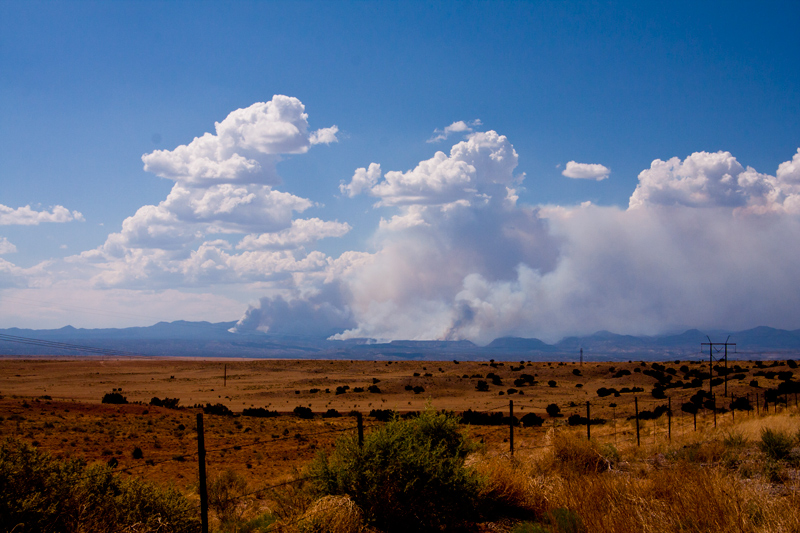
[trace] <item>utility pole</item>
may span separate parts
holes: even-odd
[[[709,371],[710,375],[709,382],[709,393],[713,398],[713,351],[715,346],[724,346],[725,352],[724,351],[725,365],[725,396],[727,396],[727,350],[728,346],[736,347],[736,343],[728,343],[729,336],[724,343],[720,342],[715,343],[711,341],[710,337],[707,336],[709,342],[705,343],[701,343],[701,349],[705,346],[709,346]]]
[[[583,364],[583,349],[581,346],[580,351],[580,366],[584,365]]]

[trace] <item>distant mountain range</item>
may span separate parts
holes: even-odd
[[[0,355],[121,355],[203,357],[347,359],[413,359],[436,360],[451,359],[474,360],[577,360],[582,348],[585,360],[655,360],[701,358],[708,356],[707,346],[701,352],[701,343],[709,341],[705,333],[695,329],[676,335],[648,336],[620,335],[605,331],[582,337],[569,337],[551,345],[534,338],[505,337],[496,339],[486,346],[478,346],[468,341],[395,341],[383,343],[368,339],[333,341],[321,338],[279,336],[260,333],[231,333],[234,322],[215,323],[177,321],[172,323],[161,322],[152,326],[115,329],[77,329],[70,326],[54,330],[0,329]],[[800,330],[790,331],[764,327],[735,332],[715,331],[708,333],[712,341],[736,343],[729,350],[729,358],[749,359],[794,358],[800,351]],[[715,359],[723,354],[714,352]]]

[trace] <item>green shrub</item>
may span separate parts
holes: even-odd
[[[778,430],[774,430],[770,428],[763,428],[761,432],[761,442],[759,445],[760,449],[769,457],[776,460],[782,459],[788,457],[791,451],[793,444],[793,438],[788,433]]]
[[[135,478],[124,479],[114,474],[109,466],[98,464],[87,467],[78,460],[57,460],[24,442],[7,438],[0,446],[0,531],[34,531],[44,533],[74,533],[87,531],[109,533],[135,528],[136,533],[197,532],[200,528],[194,508],[179,492],[169,489],[165,490]]]
[[[737,450],[746,447],[747,443],[747,439],[740,433],[735,432],[727,433],[723,440],[723,442],[726,448],[731,449]]]
[[[511,529],[511,533],[551,533],[550,530],[540,524],[536,523],[528,522],[522,522],[517,524]]]
[[[579,515],[570,509],[562,508],[557,508],[547,513],[543,520],[546,524],[527,522],[523,522],[515,526],[510,533],[586,533],[587,529],[584,525]]]
[[[772,460],[766,460],[762,466],[762,472],[765,479],[771,483],[776,484],[783,484],[786,477],[786,472],[782,465],[776,461]]]
[[[417,417],[403,420],[397,418],[366,436],[361,448],[354,436],[341,437],[330,456],[320,452],[310,467],[310,473],[316,477],[316,488],[323,495],[348,495],[363,511],[367,520],[384,531],[421,531],[436,530],[461,524],[474,517],[481,482],[477,474],[464,466],[465,455],[474,449],[474,445],[461,434],[457,419],[450,415],[436,412],[429,408]]]
[[[551,526],[551,530],[558,533],[585,533],[587,530],[578,514],[569,509],[563,508],[558,508],[548,512],[548,518]]]
[[[265,513],[237,525],[236,533],[256,533],[264,531],[268,531],[271,526],[276,522],[276,517],[270,513]]]
[[[128,404],[127,398],[118,392],[110,392],[112,393],[107,393],[102,397],[101,403],[110,404]]]

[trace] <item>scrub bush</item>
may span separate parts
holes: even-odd
[[[14,439],[6,439],[0,446],[0,531],[19,531],[47,533],[74,533],[90,531],[97,533],[107,533],[134,530],[138,533],[191,533],[201,531],[194,508],[184,496],[174,490],[161,488],[136,478],[123,478],[113,473],[110,467],[100,464],[88,466],[78,460],[58,460],[28,444]]]
[[[761,437],[760,449],[769,457],[776,460],[782,459],[788,457],[791,451],[793,444],[793,438],[788,433],[778,430],[774,430],[770,428],[762,428]]]
[[[107,393],[102,397],[101,403],[110,404],[128,404],[127,398],[118,392],[110,392],[112,393]]]
[[[330,456],[321,451],[310,466],[310,474],[316,477],[316,488],[319,495],[349,496],[364,513],[366,520],[383,531],[434,531],[462,524],[474,517],[481,484],[479,476],[464,465],[466,455],[476,447],[461,434],[457,418],[428,409],[416,417],[408,419],[395,419],[365,437],[363,447],[359,447],[357,439],[352,436],[341,436]]]

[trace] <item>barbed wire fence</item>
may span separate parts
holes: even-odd
[[[529,419],[514,416],[514,400],[473,411],[469,409],[461,413],[461,422],[475,428],[471,437],[484,443],[501,441],[509,444],[508,453],[513,456],[516,450],[541,450],[553,447],[552,434],[561,429],[586,427],[586,440],[612,442],[616,446],[623,444],[642,446],[642,435],[652,438],[652,444],[671,441],[673,437],[718,427],[721,423],[734,423],[737,415],[746,417],[763,416],[777,413],[779,409],[798,408],[797,393],[774,394],[771,402],[768,394],[759,392],[719,399],[713,393],[708,400],[705,394],[674,394],[665,398],[641,399],[634,395],[633,410],[620,408],[614,403],[586,401],[583,408],[573,401],[567,409],[576,410],[569,416],[551,416],[552,427],[547,427],[543,418],[535,415]],[[208,449],[204,448],[203,413],[197,413],[198,452],[184,454],[188,457],[197,456],[200,485],[198,489],[201,499],[200,510],[204,533],[208,532],[208,505],[205,475],[205,459],[208,454],[220,454],[229,450],[239,450],[254,446],[264,446],[276,441],[294,439],[300,434],[305,440],[322,435],[355,431],[359,446],[363,446],[365,429],[381,427],[387,420],[385,414],[370,413],[377,422],[365,424],[363,414],[354,410],[355,425],[275,438],[270,441],[263,441],[258,438],[250,443]],[[289,480],[263,486],[235,497],[241,498],[263,494],[276,489],[313,480],[314,476],[305,475]],[[468,413],[487,416],[482,421],[464,415]],[[144,465],[122,469],[129,472]],[[585,417],[577,412],[585,408]],[[611,413],[610,420],[601,416],[608,416],[608,409]],[[592,418],[592,411],[600,417]],[[515,444],[515,429],[518,438]]]

